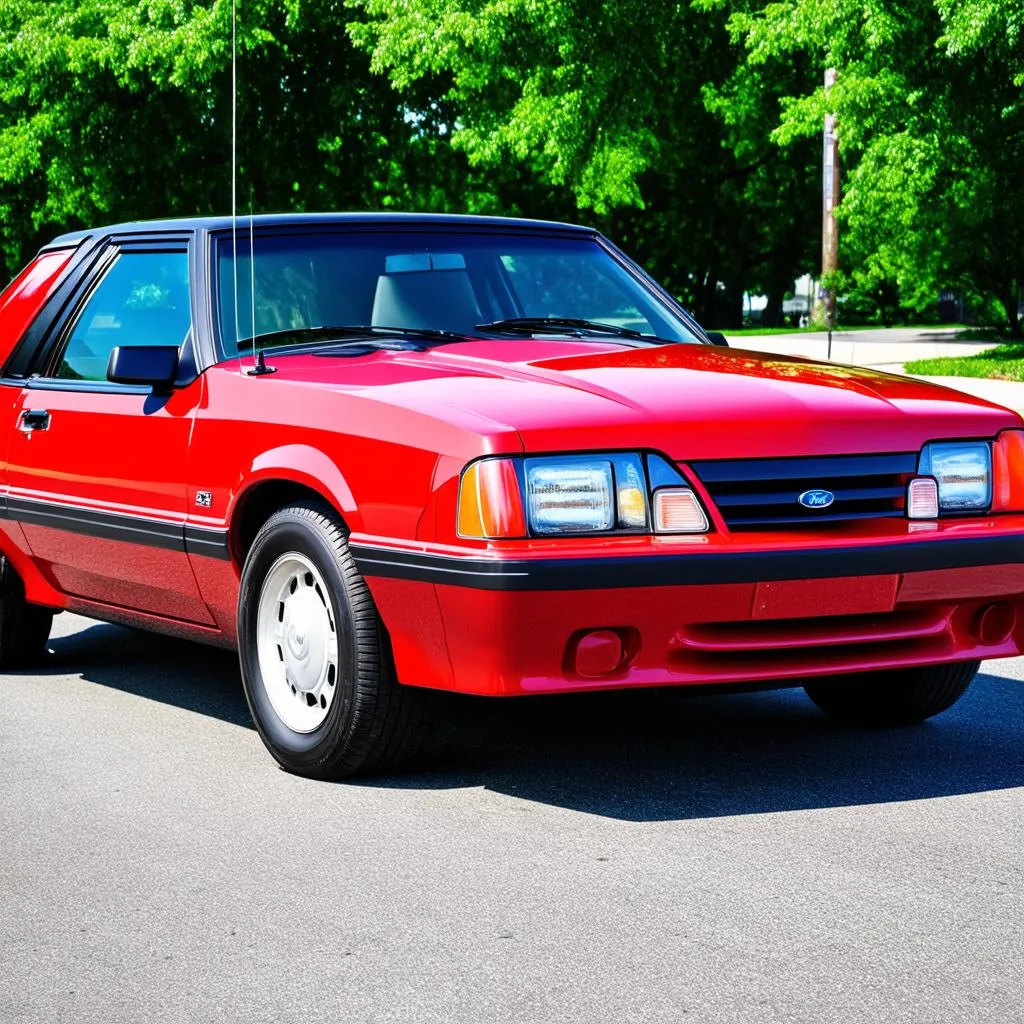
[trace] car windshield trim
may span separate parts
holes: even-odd
[[[527,333],[546,333],[563,334],[573,332],[578,336],[584,333],[605,334],[620,338],[648,341],[653,343],[674,344],[671,340],[659,338],[655,335],[643,333],[634,329],[597,321],[565,317],[532,317],[525,316],[502,319],[476,325],[477,330],[500,333],[504,332]]]
[[[314,344],[318,338],[325,344],[337,344],[351,338],[355,343],[370,338],[397,337],[426,339],[440,341],[462,340],[463,336],[454,332],[437,329],[370,325],[319,325],[310,327],[288,328],[237,340],[239,351],[252,349],[255,342],[259,349],[264,350]],[[295,338],[290,342],[283,339]]]

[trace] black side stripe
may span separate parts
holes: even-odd
[[[975,538],[946,538],[927,541],[910,540],[856,547],[750,552],[690,552],[668,555],[562,559],[500,560],[443,556],[357,545],[350,546],[358,566],[365,576],[419,581],[489,590],[518,591],[578,590],[744,583],[897,574],[922,571],[1024,563],[1024,533]]]
[[[15,497],[6,496],[5,502],[0,505],[0,516],[27,524],[34,524],[86,536],[112,540],[226,560],[230,558],[227,531],[202,527],[188,526],[173,522],[101,511]]]
[[[981,537],[943,537],[932,540],[903,540],[866,546],[753,552],[685,552],[667,555],[589,558],[501,559],[440,555],[352,543],[351,550],[361,572],[370,577],[399,579],[496,591],[575,590],[744,583],[897,574],[922,571],[1024,563],[1024,532]],[[226,560],[231,558],[226,530],[142,518],[8,496],[0,504],[0,516],[80,534]]]
[[[213,528],[185,525],[184,530],[184,546],[187,553],[224,560],[230,560],[230,551],[227,530]]]
[[[358,567],[364,575],[436,583],[445,583],[491,590],[514,589],[538,589],[529,582],[536,579],[537,564],[523,561],[491,560],[436,555],[351,544],[350,549]],[[518,588],[517,581],[525,581],[527,585]],[[566,564],[564,559],[559,564]]]
[[[183,550],[183,534],[181,525],[136,517],[29,500],[8,496],[8,512],[10,517],[23,523],[39,525],[93,537],[116,540],[171,550]]]

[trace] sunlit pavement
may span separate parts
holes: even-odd
[[[895,328],[883,330],[839,331],[833,333],[830,350],[827,333],[805,332],[774,335],[746,335],[730,338],[731,347],[778,354],[796,355],[817,359],[830,358],[836,362],[879,367],[897,366],[912,360],[949,356],[971,355],[993,347],[995,343],[970,340],[969,332],[954,328]]]
[[[866,367],[896,373],[903,373],[905,363],[920,359],[967,356],[983,352],[993,347],[995,342],[963,341],[964,331],[954,328],[899,328],[886,330],[835,332],[830,347],[825,333],[801,333],[759,336],[743,336],[730,339],[730,347],[774,354],[785,354]],[[921,379],[968,393],[1024,414],[1024,383],[980,378],[941,376],[928,376]]]
[[[391,779],[332,785],[299,780],[278,771],[251,730],[232,655],[62,615],[43,671],[0,676],[0,835],[0,1021],[214,1021],[578,1022],[777,1021],[1007,1022],[1024,1020],[1024,852],[1024,662],[991,663],[959,705],[923,728],[874,733],[834,728],[797,691],[698,699],[645,693],[502,702],[449,699],[418,771]]]

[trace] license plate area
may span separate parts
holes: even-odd
[[[884,613],[893,611],[900,578],[898,574],[865,577],[848,577],[814,580],[794,580],[759,583],[755,588],[752,612],[753,619],[813,618],[832,616]]]

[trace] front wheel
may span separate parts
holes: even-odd
[[[806,685],[805,692],[818,707],[832,718],[845,724],[861,726],[905,726],[919,723],[948,709],[964,694],[980,668],[980,660],[943,665],[880,671],[867,674],[858,674],[817,681]]]
[[[349,551],[346,532],[330,507],[312,504],[288,506],[274,514],[260,530],[247,556],[242,574],[238,619],[240,661],[246,697],[257,728],[268,749],[286,770],[312,778],[336,779],[393,768],[414,749],[423,725],[424,692],[400,684],[395,677],[387,637],[368,589]]]
[[[26,602],[23,581],[7,558],[0,554],[0,668],[15,668],[29,665],[38,659],[44,650],[50,633],[55,611]]]

